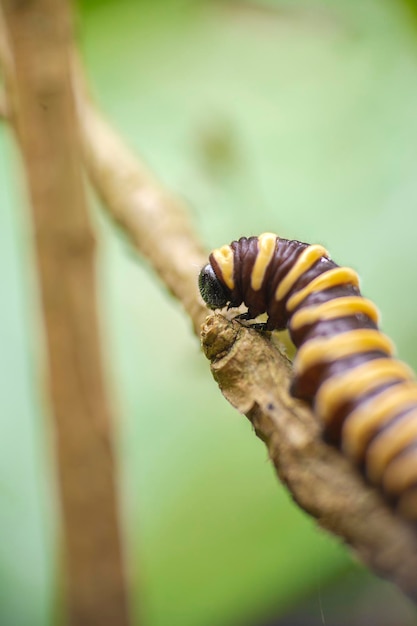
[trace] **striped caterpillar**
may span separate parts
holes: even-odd
[[[288,330],[297,351],[294,363],[294,377],[291,390],[293,396],[308,403],[323,425],[325,439],[336,446],[361,469],[368,482],[380,488],[391,505],[405,518],[417,521],[417,385],[412,369],[393,357],[394,345],[378,328],[379,314],[375,305],[360,294],[358,276],[354,270],[339,266],[331,260],[325,247],[279,238],[270,232],[256,237],[242,238],[211,252],[208,264],[200,271],[199,282],[200,293],[209,308],[237,307],[244,303],[248,309],[244,319],[253,319],[263,313],[268,314],[266,330]]]

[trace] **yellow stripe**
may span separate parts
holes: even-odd
[[[319,245],[310,245],[309,247],[305,248],[299,256],[291,269],[283,279],[276,290],[275,298],[278,302],[283,299],[291,289],[299,278],[315,264],[321,257],[329,257],[329,254],[323,246]]]
[[[314,292],[345,284],[351,284],[359,288],[359,279],[357,273],[350,268],[339,267],[323,273],[319,275],[308,284],[308,285],[291,296],[287,304],[287,311],[290,312],[296,308],[307,296]]]
[[[389,338],[377,330],[369,329],[357,329],[329,337],[319,337],[308,341],[298,349],[294,363],[294,373],[299,376],[306,370],[322,362],[332,362],[338,359],[350,356],[357,353],[362,353],[375,350],[380,350],[392,356],[394,352],[394,347]]]
[[[325,381],[320,387],[316,396],[315,405],[315,411],[325,422],[329,422],[339,407],[345,403],[375,389],[388,381],[413,379],[414,375],[411,369],[400,361],[389,358],[382,358],[368,361],[341,374],[333,376]]]
[[[417,457],[416,450],[413,449],[395,459],[389,464],[384,473],[382,481],[383,489],[390,494],[400,494],[417,481]]]
[[[342,450],[348,456],[356,460],[359,459],[365,448],[369,439],[378,427],[386,423],[391,419],[417,402],[417,386],[415,381],[405,381],[382,392],[375,397],[364,403],[360,406],[347,417],[343,425],[342,434]]]
[[[258,238],[258,251],[254,266],[253,267],[251,277],[251,286],[253,290],[257,291],[261,288],[265,275],[267,269],[272,258],[273,258],[276,246],[277,236],[272,233],[263,233]]]
[[[224,246],[218,249],[213,250],[212,254],[221,271],[223,279],[226,285],[230,290],[234,290],[234,281],[233,277],[234,267],[234,256],[232,248],[228,245],[224,245]]]
[[[295,331],[307,325],[310,325],[319,321],[333,319],[341,317],[356,315],[362,313],[366,315],[377,324],[379,323],[379,313],[377,308],[371,301],[360,296],[349,296],[345,297],[337,298],[324,303],[300,309],[299,311],[295,312],[291,319],[290,324],[291,330]]]
[[[374,483],[379,483],[384,471],[391,459],[407,445],[411,441],[417,438],[417,409],[395,422],[381,433],[377,435],[370,445],[366,453],[366,460],[367,476],[370,481]]]

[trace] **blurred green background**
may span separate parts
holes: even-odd
[[[189,202],[193,220],[208,248],[269,229],[289,238],[323,243],[338,261],[359,270],[365,294],[377,302],[383,314],[383,328],[396,341],[400,356],[417,368],[417,8],[413,2],[374,0],[239,1],[119,0],[85,0],[78,5],[76,33],[96,96],[111,121],[168,187]],[[405,626],[416,622],[411,607],[394,588],[366,573],[341,544],[321,531],[292,502],[274,476],[264,448],[245,419],[235,413],[219,393],[185,316],[91,197],[99,241],[100,310],[107,374],[116,414],[122,504],[135,614],[144,626],[361,625]],[[30,227],[19,160],[8,129],[0,128],[0,253],[2,281],[0,381],[1,423],[0,452],[0,625],[5,626],[51,626],[56,623],[56,599],[60,558],[54,480],[51,470],[53,458],[42,362],[42,337]]]

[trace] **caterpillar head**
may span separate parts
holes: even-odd
[[[211,264],[210,263],[204,266],[200,272],[198,281],[200,293],[207,306],[212,309],[219,309],[224,308],[231,298],[231,292],[217,277]]]

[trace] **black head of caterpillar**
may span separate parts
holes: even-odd
[[[220,309],[225,307],[230,301],[231,292],[217,277],[211,265],[207,264],[201,271],[199,275],[199,289],[203,299],[209,308],[214,309]]]
[[[268,313],[267,328],[271,330],[288,328],[291,338],[298,350],[294,362],[294,377],[291,391],[294,396],[307,402],[322,422],[325,438],[337,446],[361,468],[367,480],[381,489],[389,501],[405,517],[417,522],[417,385],[413,372],[404,364],[393,357],[394,349],[392,343],[378,328],[379,315],[375,305],[360,294],[358,276],[354,270],[336,265],[322,245],[312,245],[280,238],[272,233],[265,233],[257,237],[242,238],[211,252],[208,264],[201,270],[199,281],[201,295],[210,308],[236,307],[243,303],[248,307],[247,319],[252,319],[263,313]]]

